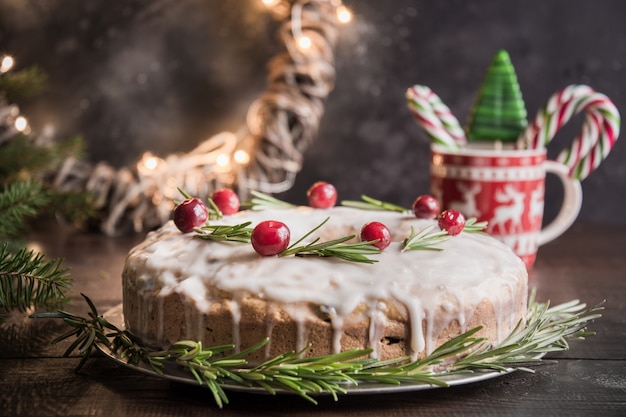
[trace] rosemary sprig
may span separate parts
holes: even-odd
[[[342,237],[328,241],[319,243],[319,238],[314,239],[312,242],[299,246],[298,245],[320,228],[329,220],[328,216],[324,221],[301,237],[278,255],[281,257],[292,255],[302,256],[305,255],[315,255],[325,257],[336,257],[347,261],[372,264],[379,261],[367,257],[367,255],[379,254],[380,250],[376,247],[372,245],[373,241],[368,241],[346,244],[345,242],[355,238],[355,235],[351,235]]]
[[[231,226],[227,225],[216,225],[206,224],[201,227],[195,228],[196,237],[206,240],[215,241],[229,241],[245,243],[249,243],[253,229],[254,228],[248,227],[252,222],[245,222],[243,223]]]
[[[179,187],[177,187],[177,189],[182,196],[186,199],[193,198],[191,195],[181,188]]]
[[[473,217],[466,220],[465,225],[463,230],[464,232],[473,233],[483,233],[489,223],[486,221],[481,222],[477,222],[477,218]]]
[[[549,308],[549,303],[537,303],[534,290],[527,305],[529,313],[525,326],[521,321],[511,335],[497,346],[492,346],[486,339],[475,336],[481,327],[472,329],[446,342],[422,359],[411,361],[404,357],[386,361],[368,358],[371,349],[355,349],[335,354],[305,358],[301,355],[308,347],[299,352],[288,352],[251,367],[246,357],[268,344],[268,338],[238,353],[226,354],[235,347],[231,345],[204,348],[199,341],[179,341],[163,351],[155,351],[141,346],[137,337],[130,332],[118,328],[99,315],[90,299],[83,295],[90,307],[89,318],[83,318],[63,311],[31,315],[40,318],[61,318],[73,329],[57,338],[51,343],[76,337],[63,355],[67,356],[77,349],[82,358],[76,370],[80,370],[95,347],[108,350],[132,365],[145,364],[158,374],[163,374],[168,363],[188,370],[200,384],[208,387],[220,408],[229,402],[224,389],[231,385],[261,388],[273,394],[280,390],[296,393],[307,400],[316,403],[312,395],[323,392],[331,394],[337,400],[337,394],[346,393],[346,387],[364,382],[374,382],[386,384],[418,383],[446,387],[445,377],[468,372],[522,370],[532,372],[529,363],[540,363],[542,354],[569,349],[568,340],[584,338],[595,334],[586,330],[588,324],[600,317],[601,306],[588,309],[577,300]]]
[[[207,211],[208,209],[209,216],[209,220],[223,219],[223,214],[216,204],[210,196],[207,200],[208,204]]]
[[[75,336],[74,340],[66,350],[63,356],[68,357],[75,349],[83,357],[77,366],[76,371],[79,371],[89,358],[97,342],[102,344],[107,347],[111,347],[113,342],[109,338],[106,329],[110,329],[120,333],[121,331],[98,314],[95,306],[89,298],[81,294],[91,309],[87,318],[75,315],[62,310],[55,312],[36,313],[30,316],[34,318],[50,318],[61,319],[72,329],[51,341],[51,344],[55,344],[61,341]]]
[[[407,214],[412,212],[411,210],[395,204],[378,200],[373,198],[366,195],[361,195],[361,201],[353,200],[342,200],[341,205],[360,209],[364,210],[387,211],[391,211],[403,213]]]
[[[321,227],[329,220],[329,216],[325,220],[279,254],[278,256],[283,257],[293,255],[300,256],[311,255],[315,255],[323,257],[336,257],[347,261],[363,263],[374,263],[378,261],[370,258],[366,256],[380,253],[379,249],[372,245],[375,241],[360,242],[347,244],[345,242],[355,238],[355,235],[344,236],[327,242],[319,242],[319,237],[313,241],[304,245],[297,246],[304,240]],[[208,224],[194,229],[197,237],[205,240],[218,241],[229,241],[245,243],[250,242],[251,236],[254,229],[248,227],[252,222],[245,222],[234,226],[224,225],[214,225]]]
[[[411,231],[409,236],[403,240],[402,251],[415,250],[423,250],[440,251],[444,249],[434,246],[445,242],[452,237],[444,230],[440,230],[434,233],[433,230],[438,225],[432,224],[417,233],[412,225],[411,227]]]
[[[503,371],[512,367],[523,370],[533,372],[524,365],[535,362],[539,362],[542,355],[551,352],[561,351],[569,349],[568,339],[575,339],[582,340],[596,333],[586,331],[586,324],[602,316],[598,312],[604,308],[600,305],[586,310],[586,305],[576,299],[551,308],[549,302],[543,303],[536,302],[535,297],[536,293],[533,289],[528,304],[528,319],[526,325],[519,323],[512,333],[497,346],[491,347],[485,344],[454,363],[455,369],[459,369]]]
[[[440,230],[436,232],[432,232],[437,226],[436,224],[432,224],[417,233],[412,225],[410,234],[403,242],[402,251],[413,250],[425,250],[440,251],[444,249],[434,246],[446,241],[451,237],[446,230]],[[477,222],[475,218],[469,218],[466,222],[462,232],[475,233],[484,233],[483,230],[487,227],[487,222]]]
[[[253,190],[249,192],[253,195],[253,198],[249,201],[244,204],[243,205],[252,209],[253,210],[263,210],[272,208],[277,209],[285,209],[297,207],[294,205],[258,191]]]

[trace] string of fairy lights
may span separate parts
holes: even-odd
[[[93,163],[72,158],[67,159],[58,172],[53,184],[59,191],[74,192],[88,191],[93,197],[94,205],[102,213],[101,228],[105,234],[116,235],[130,231],[141,232],[160,226],[168,220],[175,202],[181,198],[178,187],[195,196],[206,198],[217,188],[228,187],[236,189],[241,197],[246,197],[252,188],[268,193],[279,193],[290,188],[302,166],[303,154],[315,138],[323,111],[323,102],[334,87],[334,49],[339,25],[351,22],[353,14],[340,0],[259,0],[279,23],[278,34],[281,51],[268,62],[268,87],[249,107],[244,125],[235,132],[221,132],[202,142],[190,152],[161,157],[147,150],[135,165],[116,169],[106,162]],[[30,132],[30,127],[26,118],[20,115],[17,106],[8,106],[7,119],[13,123],[12,132]],[[14,67],[14,59],[7,55],[0,62],[0,76]],[[0,122],[4,115],[0,106]],[[0,132],[0,145],[3,136]]]

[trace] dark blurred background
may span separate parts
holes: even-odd
[[[416,195],[428,192],[429,142],[407,111],[403,92],[416,82],[431,87],[464,123],[469,113],[492,55],[500,48],[508,50],[517,72],[530,119],[553,93],[571,83],[588,84],[611,97],[622,114],[626,115],[626,2],[622,0],[510,0],[506,1],[344,0],[354,13],[353,22],[341,28],[336,54],[337,85],[328,100],[317,140],[305,155],[305,164],[293,188],[281,197],[300,204],[310,183],[322,179],[336,184],[342,198],[357,199],[361,193],[409,206]],[[53,125],[59,138],[83,134],[91,160],[105,159],[116,166],[134,163],[146,149],[160,155],[187,151],[203,140],[223,130],[235,130],[243,125],[247,107],[265,89],[266,63],[276,51],[275,24],[259,0],[128,0],[121,2],[98,0],[0,0],[0,52],[14,55],[18,69],[36,64],[48,75],[48,91],[19,105],[35,129]],[[603,165],[583,182],[584,202],[579,221],[598,223],[626,223],[626,139],[621,139]],[[577,134],[582,121],[576,117],[549,146],[552,157]],[[553,216],[560,202],[560,188],[550,182],[546,202],[546,217]]]

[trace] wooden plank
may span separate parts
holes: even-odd
[[[457,387],[402,393],[341,396],[337,403],[329,397],[320,397],[317,407],[293,395],[270,396],[253,394],[229,393],[230,403],[219,414],[225,416],[268,414],[278,416],[296,415],[309,416],[317,415],[401,416],[414,415],[418,410],[420,415],[511,416],[532,414],[558,416],[592,415],[597,416],[626,415],[626,363],[622,361],[561,360],[538,368],[536,374],[518,372],[488,381]],[[115,364],[104,358],[90,360],[81,373],[75,375],[73,368],[78,361],[70,359],[20,359],[0,362],[3,369],[0,384],[0,408],[2,415],[13,416],[46,415],[82,416],[86,415],[129,416],[207,415],[218,410],[208,390],[194,385],[187,385],[145,375]]]

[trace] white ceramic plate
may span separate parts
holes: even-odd
[[[125,359],[101,344],[96,344],[97,348],[106,356],[119,364],[146,374],[182,383],[198,385],[198,381],[188,372],[184,368],[171,364],[166,364],[163,375],[158,374],[148,365],[141,362],[137,365],[127,363]],[[427,390],[442,387],[435,385],[420,383],[404,383],[397,385],[368,382],[362,382],[358,385],[347,385],[345,388],[348,394],[375,394]],[[453,386],[469,384],[487,380],[511,373],[509,372],[480,372],[449,376],[441,377],[449,386]],[[103,315],[105,319],[120,329],[124,329],[124,321],[121,303]],[[225,383],[221,385],[225,390],[254,393],[268,393],[262,387],[249,387]],[[330,395],[327,393],[312,393],[309,395]],[[276,390],[280,393],[291,393],[287,391]]]

